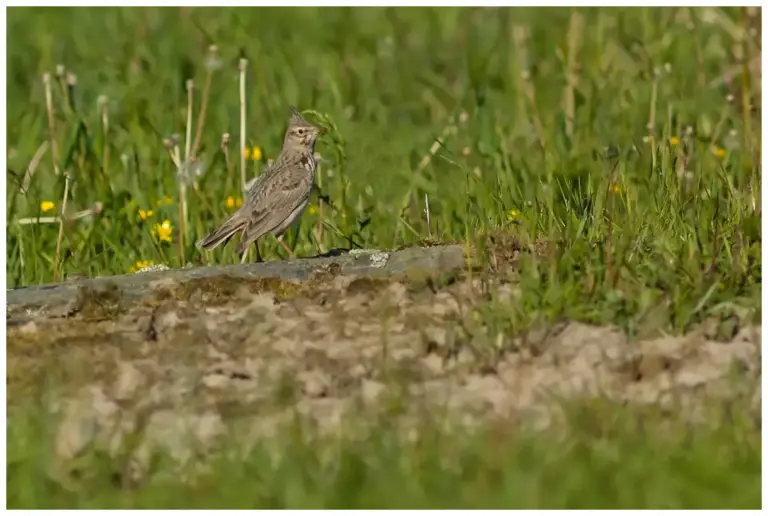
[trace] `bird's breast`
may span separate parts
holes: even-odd
[[[305,169],[311,171],[315,170],[316,163],[313,156],[310,154],[303,154],[300,159],[300,166]]]

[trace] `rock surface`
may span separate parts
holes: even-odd
[[[232,265],[186,268],[119,276],[82,279],[70,282],[14,289],[7,292],[7,303],[9,307],[37,305],[51,308],[66,306],[74,301],[80,288],[100,289],[109,284],[117,286],[125,298],[135,301],[146,297],[151,291],[151,284],[159,280],[177,282],[208,278],[226,275],[235,278],[249,279],[260,278],[278,278],[289,281],[307,280],[314,274],[320,273],[334,267],[343,275],[362,275],[374,277],[384,277],[404,273],[410,270],[435,271],[446,271],[462,268],[465,263],[463,248],[457,245],[449,245],[423,248],[415,247],[394,252],[390,251],[370,250],[334,251],[323,257]]]

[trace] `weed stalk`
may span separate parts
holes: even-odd
[[[59,268],[61,261],[61,247],[63,238],[64,226],[64,221],[69,193],[70,185],[70,177],[69,172],[65,172],[65,184],[64,191],[59,218],[59,228],[53,266],[53,281],[58,283],[60,275]]]
[[[54,171],[57,176],[60,173],[59,168],[60,159],[56,133],[55,121],[53,107],[51,85],[51,75],[47,72],[43,74],[43,79],[45,94],[46,107],[48,119],[49,133],[51,144],[53,163]]]

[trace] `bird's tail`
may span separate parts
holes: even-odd
[[[222,244],[227,242],[234,234],[243,229],[245,222],[240,212],[239,211],[235,213],[228,219],[217,229],[201,240],[196,243],[197,247],[201,249],[211,250]]]

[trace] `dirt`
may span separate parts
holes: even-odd
[[[314,422],[320,431],[336,431],[347,417],[362,419],[368,414],[395,413],[405,422],[431,410],[457,416],[456,420],[468,424],[490,417],[504,417],[542,428],[558,420],[563,401],[600,397],[622,403],[656,406],[697,420],[706,419],[705,406],[709,401],[743,399],[760,414],[760,326],[729,327],[724,336],[705,327],[682,337],[667,336],[631,342],[620,329],[569,322],[512,338],[476,323],[476,309],[490,294],[513,302],[519,294],[510,283],[481,281],[461,272],[424,273],[375,278],[341,274],[332,268],[301,283],[272,278],[231,278],[152,281],[149,295],[126,301],[116,286],[80,291],[63,313],[40,314],[7,329],[8,407],[48,399],[57,422],[55,444],[58,458],[74,458],[93,444],[117,455],[130,439],[134,444],[134,464],[139,472],[159,448],[181,461],[190,458],[195,443],[209,446],[232,428],[255,439],[274,433],[297,413]]]

